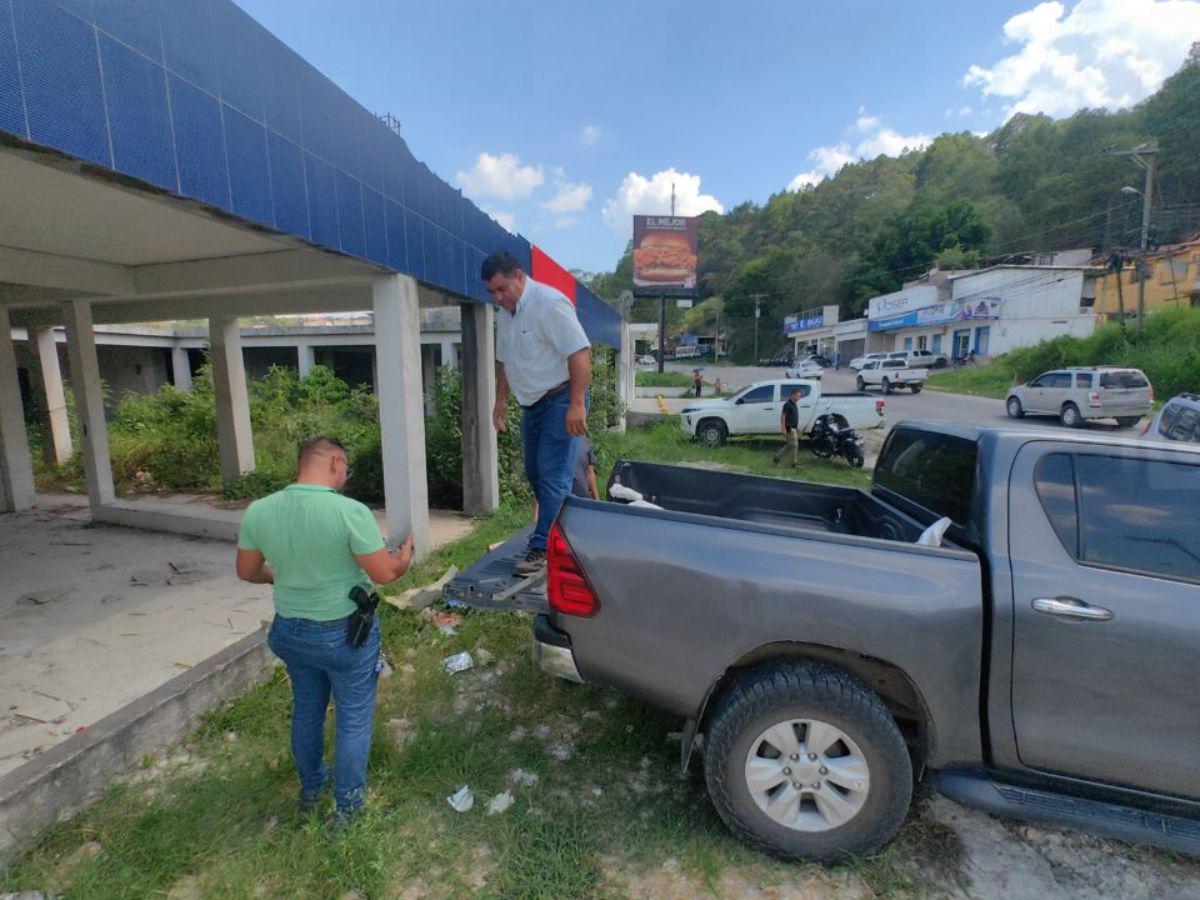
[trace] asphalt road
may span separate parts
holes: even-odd
[[[1002,401],[986,398],[940,392],[926,389],[915,395],[908,391],[897,391],[885,396],[876,389],[868,389],[870,393],[882,396],[886,403],[886,417],[889,427],[906,420],[949,423],[972,426],[1015,425],[1007,415]],[[701,368],[706,382],[719,377],[724,385],[743,387],[756,381],[783,378],[785,370],[781,368],[692,365],[681,363],[667,363],[668,370],[691,373],[694,368]],[[854,372],[844,367],[839,371],[830,368],[825,371],[821,382],[825,392],[851,392],[856,390]],[[1132,437],[1137,435],[1138,429],[1119,429],[1112,420],[1103,420],[1087,426],[1092,429]],[[1022,420],[1023,425],[1053,429],[1061,428],[1056,419],[1045,417],[1029,418]]]

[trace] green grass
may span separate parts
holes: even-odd
[[[926,382],[926,387],[931,390],[985,397],[1003,400],[1013,382],[1013,373],[1005,366],[997,362],[932,373]]]
[[[288,748],[290,690],[281,669],[267,683],[207,714],[201,727],[169,753],[144,765],[71,819],[48,827],[26,844],[0,875],[3,890],[44,890],[93,899],[165,896],[323,898],[356,889],[365,897],[413,896],[594,897],[624,895],[670,859],[697,894],[713,893],[728,874],[759,885],[800,885],[822,871],[815,865],[784,865],[746,848],[729,836],[708,802],[700,776],[677,779],[679,719],[602,688],[567,684],[540,673],[530,658],[527,614],[470,612],[454,636],[443,636],[416,613],[385,607],[381,613],[385,650],[397,671],[380,685],[371,758],[369,812],[337,840],[326,831],[327,807],[305,816],[293,809],[297,785]],[[616,458],[702,462],[748,471],[854,484],[864,482],[864,473],[806,456],[802,470],[776,470],[769,460],[775,441],[739,441],[712,450],[682,437],[673,421],[647,429],[596,436],[603,482]],[[864,880],[880,897],[918,895],[929,882],[953,877],[955,843],[917,808],[896,845],[837,870]],[[472,533],[421,562],[393,590],[428,582],[453,563],[462,567],[531,518],[529,508],[512,504],[480,520]],[[487,816],[488,799],[509,787],[508,774],[519,767],[540,777],[536,787],[515,787],[515,805],[503,815]],[[495,655],[495,664],[450,677],[440,669],[441,660],[454,652],[483,648]],[[443,799],[465,783],[476,793],[476,808],[466,815],[453,812]],[[400,746],[394,736],[402,718],[412,739]],[[90,841],[103,848],[93,859],[78,852]],[[567,759],[555,758],[555,748],[571,750]]]
[[[635,385],[641,387],[691,387],[693,383],[692,376],[686,373],[673,371],[665,371],[661,373],[653,371],[638,370],[635,375]]]

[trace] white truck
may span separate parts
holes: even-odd
[[[829,413],[841,419],[839,424],[857,429],[884,427],[884,401],[861,393],[823,393],[820,382],[812,379],[782,379],[756,382],[728,398],[696,403],[683,407],[680,417],[680,428],[687,434],[710,446],[721,446],[730,435],[779,435],[782,404],[796,388],[802,395],[798,400],[800,434],[806,434],[819,416]]]
[[[869,387],[878,387],[886,394],[897,388],[908,387],[914,394],[920,392],[929,373],[926,367],[911,367],[906,360],[888,358],[872,360],[864,364],[857,374],[856,384],[859,391],[864,391]]]

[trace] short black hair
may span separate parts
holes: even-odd
[[[331,453],[336,451],[347,452],[345,446],[337,438],[326,436],[318,436],[306,440],[300,444],[298,452],[298,466],[302,468],[314,457]]]
[[[485,282],[490,281],[496,274],[500,273],[510,277],[517,273],[524,271],[519,261],[509,253],[501,250],[491,253],[483,262],[481,268],[481,279]]]

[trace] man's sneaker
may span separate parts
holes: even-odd
[[[334,835],[339,835],[345,832],[363,813],[363,805],[357,805],[349,807],[336,807],[330,821],[330,827]]]
[[[299,794],[297,802],[298,811],[302,814],[308,813],[314,810],[318,805],[322,797],[329,789],[329,782],[327,781],[323,786],[315,791],[310,792],[302,789]]]
[[[514,573],[519,576],[526,577],[538,574],[546,570],[547,558],[546,550],[541,548],[531,548],[523,559],[514,566]]]

